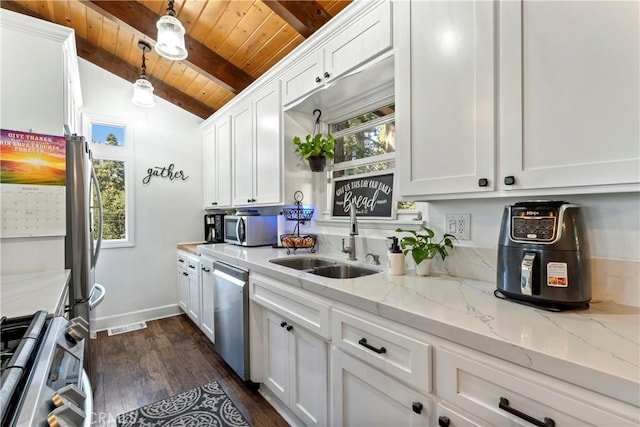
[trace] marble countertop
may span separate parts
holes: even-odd
[[[269,259],[292,256],[283,251],[267,247],[251,248],[222,244],[197,245],[197,252],[246,268],[252,272],[268,275],[278,280],[354,307],[367,311],[457,343],[635,405],[640,406],[640,308],[603,303],[592,303],[589,309],[557,313],[525,306],[496,298],[493,294],[496,284],[447,276],[418,277],[412,271],[402,276],[393,276],[386,272],[354,279],[341,280],[326,278],[269,263]],[[346,262],[345,257],[320,256]]]
[[[45,310],[50,313],[61,313],[66,303],[67,289],[70,277],[70,270],[63,270],[59,271],[27,273],[11,275],[0,275],[0,291],[1,295],[0,314],[9,318],[19,316],[32,314],[39,310]]]

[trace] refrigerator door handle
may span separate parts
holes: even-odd
[[[97,240],[95,244],[95,248],[92,244],[91,263],[92,268],[95,268],[101,247],[102,243],[103,217],[103,208],[101,195],[98,180],[92,162],[91,165],[91,182],[94,188],[95,194],[97,199],[98,225],[98,229]]]
[[[104,298],[106,292],[105,287],[97,283],[95,283],[92,287],[89,297],[88,304],[91,311],[100,304]],[[95,298],[96,293],[100,294]]]

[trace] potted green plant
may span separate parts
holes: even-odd
[[[294,137],[293,142],[296,147],[295,152],[301,157],[299,158],[308,160],[311,170],[315,172],[323,171],[326,164],[326,159],[334,160],[334,149],[335,141],[333,136],[329,134],[325,137],[319,133],[314,135],[308,134],[304,141],[298,136]]]
[[[421,225],[422,232],[397,228],[395,232],[403,232],[410,233],[412,236],[405,236],[400,239],[400,246],[405,255],[410,253],[416,265],[416,275],[429,275],[431,260],[439,254],[443,261],[449,255],[449,251],[453,248],[453,241],[458,239],[454,236],[446,232],[438,242],[433,240],[435,235],[434,231],[423,225]]]

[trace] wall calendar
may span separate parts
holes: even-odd
[[[66,141],[64,137],[1,129],[0,134],[0,188],[1,206],[0,237],[5,238],[13,237],[64,236],[66,232],[66,191],[65,182],[66,164],[65,153]]]

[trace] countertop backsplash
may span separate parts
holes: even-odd
[[[619,304],[640,307],[640,262],[633,261],[601,258],[593,258],[589,260],[591,265],[592,295],[592,301],[607,301]],[[432,274],[441,275],[447,275],[495,283],[497,272],[496,262],[497,258],[497,249],[456,246],[451,254],[444,262],[437,256],[431,267]],[[356,250],[358,262],[365,263],[370,263],[372,257],[365,257],[369,252],[379,256],[380,268],[386,269],[388,258],[388,243],[386,239],[356,236]],[[318,234],[317,253],[335,256],[341,253],[343,238],[348,246],[348,235],[330,234]],[[414,274],[415,266],[413,261],[409,255],[405,261],[407,274]],[[301,250],[297,254],[306,253]],[[344,254],[345,261],[348,254]]]

